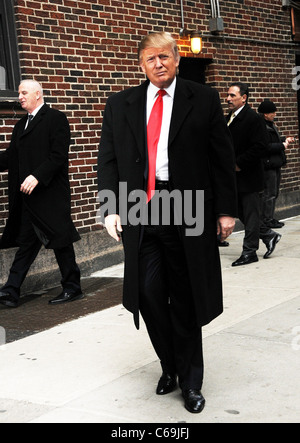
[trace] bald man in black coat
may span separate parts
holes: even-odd
[[[16,253],[7,281],[0,291],[0,304],[10,307],[18,307],[21,286],[42,245],[49,249],[53,248],[62,277],[61,281],[63,289],[60,295],[48,303],[55,304],[76,300],[83,297],[80,282],[80,271],[76,263],[73,242],[79,241],[80,237],[71,219],[71,200],[68,173],[68,153],[70,141],[70,130],[68,120],[62,112],[51,108],[44,103],[42,88],[38,82],[31,80],[21,82],[19,89],[19,98],[22,108],[28,112],[15,126],[9,147],[0,154],[0,171],[9,170],[8,180],[9,196],[9,215],[0,244],[1,248],[19,247]]]

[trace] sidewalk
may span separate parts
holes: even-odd
[[[0,346],[0,423],[166,423],[170,426],[180,423],[281,423],[300,423],[300,216],[286,220],[285,226],[279,231],[283,235],[272,256],[266,260],[262,258],[266,247],[261,243],[259,253],[259,262],[236,268],[231,267],[231,263],[240,256],[243,233],[234,233],[229,239],[230,247],[220,249],[223,272],[224,300],[224,313],[204,329],[204,343],[205,375],[202,393],[206,399],[206,406],[201,414],[191,414],[185,410],[179,389],[167,396],[157,396],[154,391],[161,373],[160,365],[150,343],[144,325],[139,332],[134,327],[131,315],[120,305],[93,313],[8,344]],[[122,265],[102,271],[94,275],[122,277]]]

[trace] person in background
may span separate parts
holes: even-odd
[[[265,126],[259,115],[249,106],[248,101],[249,92],[248,85],[242,82],[234,82],[229,86],[227,98],[228,107],[230,111],[226,118],[229,129],[231,133],[234,145],[236,162],[236,176],[238,196],[238,207],[239,219],[244,223],[245,231],[242,253],[240,257],[232,263],[232,266],[237,266],[246,265],[258,261],[257,251],[259,248],[259,241],[261,238],[268,249],[263,258],[268,258],[273,252],[277,243],[282,236],[261,223],[261,207],[260,194],[263,189],[263,166],[262,159],[266,152],[267,140],[267,136]]]
[[[262,219],[265,225],[271,228],[280,228],[284,226],[284,223],[276,220],[274,215],[277,197],[278,199],[281,177],[281,169],[286,163],[286,156],[285,151],[289,144],[294,142],[294,137],[282,137],[279,132],[274,122],[277,109],[275,103],[270,100],[266,99],[258,106],[258,112],[264,120],[266,127],[268,136],[267,149],[266,155],[263,157],[264,171],[264,188],[262,198]]]
[[[53,305],[77,300],[83,297],[80,280],[80,271],[76,263],[73,242],[79,241],[80,237],[71,219],[71,198],[68,171],[68,153],[70,141],[70,130],[68,121],[64,113],[51,108],[44,102],[42,86],[34,80],[23,80],[19,87],[19,100],[22,107],[28,113],[15,125],[10,144],[6,151],[0,153],[0,171],[8,170],[9,206],[9,216],[0,243],[0,248],[18,247],[6,282],[0,290],[0,304],[10,308],[19,307],[21,286],[42,245],[49,249],[53,249],[62,277],[62,293],[48,302]]]

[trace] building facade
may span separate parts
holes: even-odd
[[[240,80],[248,83],[250,87],[249,104],[256,110],[263,98],[269,98],[277,104],[278,110],[276,122],[283,135],[299,136],[299,109],[298,76],[300,69],[300,34],[298,30],[300,2],[276,0],[237,0],[223,1],[213,0],[197,1],[169,0],[160,2],[153,0],[101,0],[1,0],[0,19],[0,150],[8,146],[13,127],[23,113],[17,102],[17,92],[19,80],[33,78],[42,83],[46,103],[66,113],[71,127],[72,139],[70,150],[70,178],[72,193],[72,214],[75,224],[84,240],[81,247],[82,263],[88,262],[89,270],[93,265],[90,257],[120,257],[120,250],[107,239],[101,226],[96,223],[97,203],[96,163],[101,130],[102,117],[107,98],[110,94],[138,84],[145,79],[138,66],[137,57],[137,46],[142,37],[152,31],[169,31],[177,39],[181,54],[180,75],[215,87],[219,92],[226,113],[226,100],[228,85],[233,81]],[[277,209],[286,214],[300,213],[300,169],[299,146],[296,142],[287,152],[288,162],[283,170],[281,191]],[[7,216],[7,173],[0,173],[0,235],[3,230]],[[190,31],[202,32],[202,52],[193,55],[190,45]]]

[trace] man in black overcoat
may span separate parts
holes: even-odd
[[[238,196],[238,214],[240,219],[244,225],[245,231],[242,253],[240,257],[232,263],[232,266],[238,266],[250,264],[258,261],[257,251],[259,248],[259,238],[263,241],[267,248],[264,258],[270,257],[282,235],[280,235],[263,224],[261,217],[261,196],[264,186],[263,164],[262,159],[266,152],[267,142],[267,135],[266,130],[261,118],[248,104],[248,96],[249,94],[248,85],[242,82],[235,82],[230,85],[228,92],[227,101],[230,111],[226,118],[233,139],[236,161],[236,176]]]
[[[98,162],[99,195],[105,218],[105,224],[109,234],[118,241],[122,235],[125,257],[125,267],[123,301],[125,307],[133,314],[136,326],[139,327],[139,311],[143,317],[152,343],[161,363],[162,371],[156,390],[157,395],[167,394],[176,388],[178,379],[187,411],[195,413],[201,412],[205,401],[202,395],[203,365],[201,327],[222,313],[222,285],[220,260],[216,234],[221,233],[221,240],[225,240],[234,228],[236,212],[236,196],[233,149],[217,91],[212,88],[176,77],[180,58],[176,42],[169,33],[153,33],[143,39],[139,48],[139,63],[148,80],[140,85],[110,96],[107,102],[103,122]],[[153,110],[161,97],[163,104],[161,131],[156,141],[157,145],[155,192],[154,197],[146,204],[146,190],[149,183],[148,163],[151,159],[148,138],[152,140],[152,131],[147,130],[147,121],[152,121]],[[162,210],[155,221],[151,216],[159,195],[177,192],[169,223],[165,223]],[[176,219],[178,207],[184,210],[184,217]],[[144,214],[149,214],[148,223],[144,222]],[[193,216],[199,228],[191,223]],[[203,233],[200,227],[203,215]],[[144,205],[137,209],[141,200]]]
[[[61,284],[64,291],[48,303],[55,304],[76,300],[83,297],[80,281],[80,271],[76,263],[73,242],[79,241],[80,237],[71,219],[71,200],[68,173],[68,153],[70,142],[70,132],[68,120],[62,112],[51,108],[44,103],[42,86],[34,80],[24,80],[19,87],[19,100],[22,107],[28,113],[15,125],[9,147],[0,154],[0,171],[8,170],[9,206],[9,216],[0,243],[0,248],[18,247],[7,281],[0,291],[0,303],[8,307],[18,307],[21,286],[31,265],[35,259],[42,245],[49,249],[53,249],[62,277]]]

